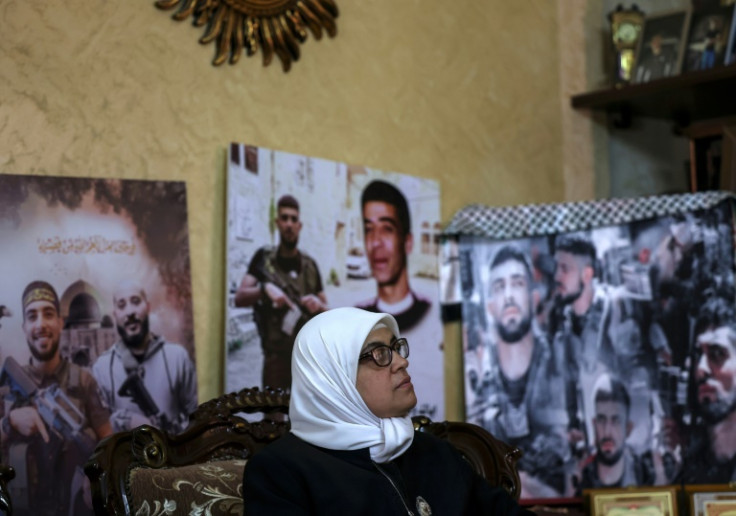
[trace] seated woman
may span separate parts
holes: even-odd
[[[292,387],[289,414],[292,432],[258,452],[247,464],[244,475],[244,506],[246,515],[316,515],[337,514],[390,515],[533,514],[524,510],[501,488],[494,488],[478,475],[451,445],[433,436],[414,431],[409,413],[417,402],[408,368],[409,344],[399,336],[397,323],[392,316],[353,308],[338,308],[318,315],[309,321],[297,335],[292,356]]]

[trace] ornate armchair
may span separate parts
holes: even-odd
[[[178,435],[169,435],[148,425],[115,434],[100,442],[84,469],[91,482],[95,514],[133,515],[202,514],[208,510],[215,514],[242,514],[242,473],[247,459],[269,443],[288,432],[289,424],[269,415],[288,412],[288,393],[278,390],[246,389],[202,403],[191,416],[189,429]],[[522,456],[520,451],[496,439],[483,429],[471,424],[459,422],[432,423],[427,417],[416,417],[414,421],[415,430],[433,434],[450,442],[468,459],[472,466],[492,484],[502,486],[518,499],[520,492],[520,482],[515,462]],[[264,414],[256,422],[247,414]]]
[[[0,464],[0,515],[7,516],[11,516],[13,512],[12,509],[12,504],[7,484],[15,477],[15,471],[10,465]]]

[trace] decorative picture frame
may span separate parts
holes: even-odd
[[[640,488],[624,488],[614,489],[608,488],[584,490],[583,494],[588,499],[590,516],[677,516],[677,486],[649,486]]]
[[[736,4],[718,6],[693,11],[689,22],[687,39],[682,66],[683,73],[708,69],[723,66],[727,63],[730,38]]]
[[[670,10],[645,17],[643,31],[638,43],[632,83],[644,83],[654,80],[679,74],[681,69],[686,38],[691,12],[690,10]]]
[[[704,516],[712,513],[706,512],[706,503],[714,501],[727,501],[732,508],[736,511],[736,486],[725,484],[708,484],[704,485],[687,485],[683,487],[688,501],[690,516]]]
[[[704,516],[734,516],[736,513],[736,500],[713,500],[709,501],[706,501],[704,505]]]
[[[730,33],[726,53],[725,62],[726,66],[736,64],[736,9],[735,7],[731,23],[731,29]]]

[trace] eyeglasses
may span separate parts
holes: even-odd
[[[390,345],[382,344],[359,356],[359,360],[370,358],[380,367],[386,367],[391,364],[394,352],[398,353],[399,356],[406,359],[409,355],[409,348],[408,341],[404,338],[399,338]]]

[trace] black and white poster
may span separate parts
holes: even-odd
[[[734,314],[734,245],[733,204],[729,194],[713,192],[637,199],[501,208],[470,207],[457,215],[445,235],[457,241],[460,272],[456,275],[462,297],[466,407],[466,419],[487,429],[497,437],[521,448],[524,453],[519,465],[525,500],[578,497],[583,489],[635,485],[660,485],[678,483],[726,483],[736,478],[736,321]]]

